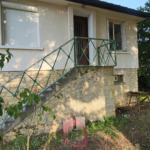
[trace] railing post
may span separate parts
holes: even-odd
[[[117,65],[117,60],[116,51],[116,39],[114,43],[115,45],[114,47],[115,51],[115,65]]]
[[[100,47],[98,47],[98,64],[100,67],[100,53],[99,50],[100,52]]]
[[[76,36],[75,38],[75,53],[76,65],[78,65],[78,40]]]

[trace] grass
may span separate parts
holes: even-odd
[[[117,110],[117,116],[115,117],[106,117],[105,116],[104,121],[98,121],[91,123],[89,122],[86,124],[88,133],[88,150],[96,149],[103,150],[112,150],[110,149],[118,150],[116,149],[123,150],[132,150],[136,149],[145,150],[149,150],[150,148],[150,103],[146,102],[141,107],[141,112],[139,112],[137,107],[131,107],[127,110],[122,108],[122,109]],[[63,150],[62,146],[63,138],[62,130],[57,132],[50,135],[46,134],[42,134],[38,136],[32,136],[30,142],[30,149],[33,150],[49,150],[47,149],[56,150]],[[26,137],[22,136],[20,136],[15,140],[13,142],[13,146],[12,143],[8,143],[7,146],[6,150],[22,150],[26,148]],[[68,133],[68,139],[73,142],[77,142],[80,141],[83,134],[82,130],[78,130],[78,131]],[[67,149],[70,150],[72,149]]]

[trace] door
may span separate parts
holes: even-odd
[[[79,37],[88,37],[88,22],[87,18],[83,17],[74,16],[74,36]],[[89,60],[88,62],[89,56],[89,46],[87,46],[88,42],[88,39],[78,39],[78,64],[81,65],[89,65]],[[85,54],[83,54],[83,51],[86,47]],[[76,55],[74,56],[76,57]],[[76,58],[74,59],[76,60]]]

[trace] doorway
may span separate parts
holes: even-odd
[[[88,18],[84,17],[74,16],[74,36],[77,37],[88,37]],[[81,65],[89,65],[89,46],[87,46],[88,42],[88,39],[78,39],[78,56],[77,54],[78,64]],[[85,54],[83,54],[83,51],[86,47]],[[74,56],[76,57],[76,55]],[[74,59],[76,60],[76,58]]]

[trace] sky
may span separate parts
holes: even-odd
[[[135,9],[136,9],[140,6],[143,6],[141,7],[145,6],[145,3],[149,0],[100,0],[103,1],[111,3],[116,4],[130,8]]]

